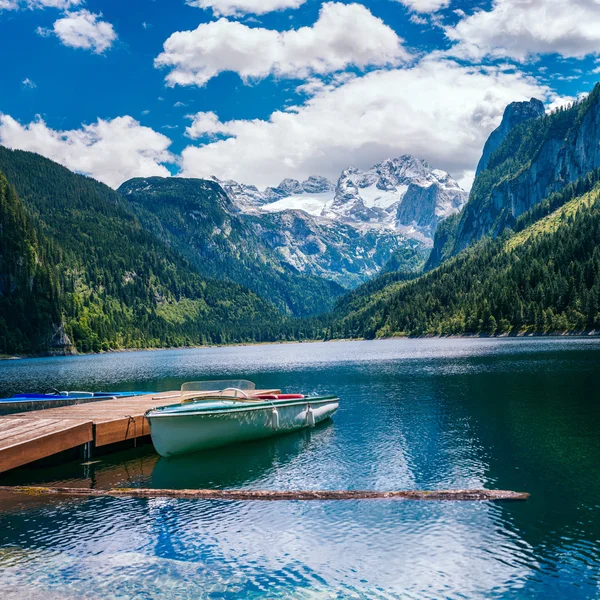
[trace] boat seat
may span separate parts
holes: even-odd
[[[217,390],[213,391],[197,392],[186,392],[181,401],[182,404],[193,402],[202,399],[208,400],[227,399],[234,399],[241,402],[250,402],[262,399],[261,396],[276,396],[281,394],[281,389],[268,389],[266,390],[260,390],[252,391],[250,395],[246,398],[240,396],[234,397],[230,395],[224,394]]]
[[[277,400],[298,399],[303,399],[306,397],[302,394],[262,394],[253,396],[253,398],[264,400]]]

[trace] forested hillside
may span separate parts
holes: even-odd
[[[511,129],[478,174],[473,185],[468,202],[457,221],[453,219],[450,227],[442,228],[437,233],[434,250],[429,261],[429,267],[435,266],[447,257],[456,254],[485,235],[498,236],[508,227],[513,227],[517,219],[551,194],[560,191],[567,185],[585,177],[587,173],[600,167],[600,83],[588,96],[568,107],[562,107],[545,116],[529,119]]]
[[[40,235],[12,187],[8,183],[0,172],[0,354],[29,350],[32,344],[51,344],[53,335],[58,333],[61,320],[57,286],[53,276],[52,266],[60,260],[60,255],[49,241]]]
[[[133,179],[121,186],[118,191],[130,204],[143,226],[171,247],[182,253],[204,276],[239,283],[275,305],[282,313],[302,317],[330,311],[336,299],[346,291],[338,284],[320,277],[301,273],[281,260],[271,248],[266,245],[248,223],[236,214],[237,210],[218,183],[200,179],[170,178],[153,177]]]
[[[600,330],[600,172],[595,171],[582,180],[565,188],[562,193],[553,195],[520,218],[515,225],[515,232],[509,231],[497,239],[485,238],[434,270],[415,280],[378,286],[373,282],[364,287],[367,293],[362,294],[360,288],[339,302],[331,332],[334,337],[383,337],[397,335],[513,334],[523,332],[560,333],[571,331]]]
[[[3,283],[2,303],[4,319],[0,324],[0,339],[5,339],[3,352],[29,352],[47,349],[54,326],[62,327],[79,351],[94,351],[125,347],[142,347],[277,339],[286,334],[283,319],[274,306],[239,285],[203,278],[187,260],[143,228],[125,201],[113,190],[89,178],[78,175],[38,155],[0,147],[0,170],[17,190],[22,205],[4,182],[2,231],[3,243],[0,250],[3,281],[16,281],[18,285]],[[27,288],[27,278],[34,282]]]

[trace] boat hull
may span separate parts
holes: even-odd
[[[156,450],[162,456],[167,457],[269,437],[313,426],[331,417],[338,410],[339,398],[312,399],[306,399],[290,402],[274,402],[268,405],[261,403],[259,407],[248,403],[239,408],[211,412],[207,411],[189,412],[178,414],[161,414],[159,410],[147,414],[151,430],[152,440]]]

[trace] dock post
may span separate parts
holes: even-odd
[[[83,462],[87,462],[91,459],[92,455],[92,442],[90,441],[84,444],[82,448],[83,458]]]

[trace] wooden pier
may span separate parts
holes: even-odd
[[[182,394],[178,391],[168,392],[93,402],[16,414],[0,417],[0,473],[78,447],[102,447],[146,436],[150,433],[149,425],[144,415],[149,410],[156,407],[179,402]]]
[[[90,449],[104,447],[149,435],[150,431],[145,415],[148,410],[181,401],[181,391],[107,400],[4,416],[0,416],[0,473],[79,447]],[[392,491],[388,492],[366,491],[327,491],[217,490],[162,490],[130,488],[110,488],[106,489],[16,486],[4,486],[0,485],[0,494],[38,498],[53,496],[167,497],[193,499],[264,500],[354,500],[362,499],[447,500],[486,501],[521,501],[529,499],[529,494],[499,490],[466,490]]]

